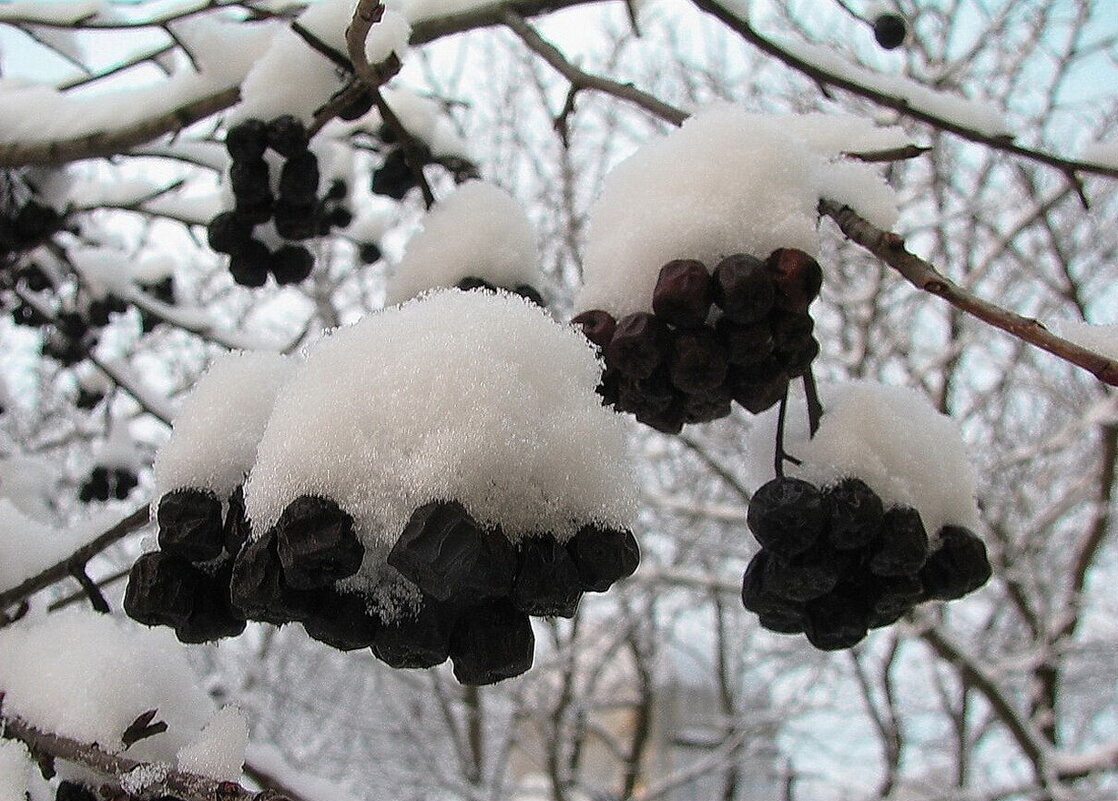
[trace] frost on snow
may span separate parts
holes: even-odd
[[[279,391],[295,369],[296,359],[272,353],[229,353],[217,357],[196,384],[192,392],[175,416],[170,440],[159,451],[154,464],[154,473],[159,495],[184,487],[213,490],[219,497],[227,497],[243,480],[256,458],[256,449]]]
[[[19,741],[0,739],[0,801],[25,801],[25,793],[30,776],[32,764],[25,746]]]
[[[627,528],[636,512],[636,481],[626,457],[620,417],[602,407],[594,390],[601,370],[588,344],[575,329],[557,324],[540,309],[513,295],[447,290],[374,315],[317,343],[279,398],[258,449],[258,459],[245,486],[246,507],[256,537],[273,525],[286,505],[302,494],[330,497],[355,518],[356,530],[368,550],[362,574],[369,590],[377,580],[376,572],[415,508],[434,500],[459,500],[483,526],[499,525],[514,540],[523,534],[549,532],[565,541],[584,522]]]
[[[213,707],[207,695],[196,684],[184,652],[170,631],[137,626],[131,622],[83,608],[60,611],[38,619],[25,619],[0,630],[0,692],[4,692],[4,713],[21,717],[42,731],[49,731],[116,752],[123,750],[122,735],[138,715],[157,708],[156,718],[169,724],[166,732],[137,742],[127,752],[140,761],[173,761],[177,752],[200,731]]]
[[[975,497],[976,479],[957,422],[935,410],[924,396],[911,389],[858,381],[821,389],[825,411],[815,438],[808,440],[806,423],[790,411],[784,442],[786,452],[804,462],[799,466],[786,462],[785,473],[825,487],[845,477],[859,477],[880,496],[886,507],[904,505],[917,509],[930,536],[949,524],[978,529],[978,515]],[[771,477],[772,427],[758,425],[751,451],[756,461],[767,463],[765,480]],[[765,421],[775,427],[776,411],[768,413]]]
[[[244,762],[244,756],[248,741],[248,726],[244,715],[236,707],[227,706],[216,712],[199,736],[178,751],[178,769],[206,776],[218,781],[236,781],[240,775]]]
[[[712,266],[729,254],[746,253],[763,258],[776,248],[791,247],[817,253],[816,208],[821,196],[849,205],[879,227],[889,228],[896,217],[895,198],[874,166],[841,158],[842,151],[896,146],[907,141],[900,129],[873,130],[865,121],[850,116],[796,115],[775,116],[748,113],[728,104],[718,104],[698,113],[669,135],[645,145],[609,173],[602,195],[592,210],[584,268],[585,283],[574,308],[603,309],[617,316],[649,309],[658,271],[667,261],[679,258],[697,259]]]
[[[539,285],[540,280],[534,230],[520,203],[498,187],[479,181],[469,181],[442,200],[423,219],[421,230],[412,237],[398,266],[387,286],[387,302],[393,304],[407,300],[428,289],[453,286],[460,280],[469,276],[484,279],[495,285],[511,289],[520,284]]]

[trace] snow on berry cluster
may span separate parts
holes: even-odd
[[[762,627],[781,633],[804,633],[814,646],[827,650],[851,647],[865,637],[869,629],[891,624],[921,602],[957,599],[983,586],[992,574],[984,543],[972,530],[976,522],[973,476],[957,426],[912,390],[856,382],[835,391],[817,433],[809,440],[793,433],[786,441],[788,452],[798,459],[786,468],[791,473],[764,483],[751,498],[747,525],[762,546],[745,571],[741,596],[746,609],[758,614]]]
[[[711,273],[702,262],[691,259],[676,259],[662,266],[652,296],[652,312],[634,312],[616,320],[605,310],[590,310],[572,319],[603,352],[605,367],[599,392],[607,403],[664,433],[679,434],[684,424],[708,422],[729,415],[732,400],[755,414],[769,408],[785,396],[790,379],[804,374],[819,351],[808,307],[818,293],[823,278],[818,262],[802,251],[786,248],[773,251],[765,261],[741,253],[723,258]]]
[[[232,160],[229,177],[235,205],[232,210],[220,212],[210,221],[207,231],[208,243],[213,250],[230,256],[229,269],[236,283],[250,287],[263,286],[270,274],[279,285],[299,283],[309,276],[314,266],[314,257],[305,246],[297,243],[329,233],[333,226],[345,227],[352,221],[352,214],[338,203],[346,194],[345,185],[336,182],[322,198],[318,197],[320,173],[318,156],[309,149],[308,135],[304,124],[291,115],[284,115],[267,122],[250,118],[230,128],[226,137],[226,147]],[[274,250],[254,234],[254,229],[270,222],[284,243]],[[266,156],[269,150],[281,159],[277,181],[273,181],[273,168]]]
[[[572,615],[583,591],[602,591],[634,570],[640,555],[629,527],[635,512],[636,490],[617,415],[601,407],[594,392],[599,367],[584,338],[516,295],[446,290],[379,313],[316,343],[302,363],[272,370],[272,383],[247,380],[239,366],[267,369],[262,356],[229,357],[207,374],[175,423],[174,433],[156,461],[160,550],[142,557],[132,572],[126,609],[143,622],[187,627],[186,639],[210,623],[213,637],[230,634],[247,619],[273,623],[300,622],[309,635],[340,649],[367,648],[395,667],[428,667],[451,658],[459,681],[482,685],[524,672],[531,664],[534,645],[528,615]],[[266,384],[256,400],[247,398],[256,382]]]

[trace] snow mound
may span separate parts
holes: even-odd
[[[26,619],[0,630],[0,689],[4,694],[4,714],[16,715],[40,729],[86,742],[96,742],[111,753],[123,751],[122,734],[136,718],[148,710],[157,709],[156,718],[168,724],[167,732],[136,742],[128,751],[130,756],[143,761],[168,761],[199,732],[213,707],[207,695],[198,687],[184,651],[169,630],[150,629],[81,607],[32,620]]]
[[[59,532],[27,515],[6,498],[0,498],[0,592],[11,589],[26,579],[59,562],[88,541],[83,532],[72,530]]]
[[[513,541],[525,534],[548,532],[565,541],[585,522],[626,528],[636,515],[636,480],[626,456],[621,417],[602,407],[594,391],[601,369],[588,343],[575,329],[557,324],[540,309],[513,295],[448,290],[378,313],[317,343],[278,401],[258,449],[258,459],[245,486],[246,508],[257,536],[275,523],[287,503],[303,493],[330,497],[352,516],[366,549],[382,553],[395,542],[414,509],[433,500],[458,499],[483,526],[500,525]],[[363,570],[367,577],[375,566],[369,557]]]
[[[27,749],[21,742],[9,740],[0,740],[0,801],[26,801],[25,794],[30,777],[32,764]]]
[[[841,158],[842,151],[896,146],[904,139],[895,128],[875,133],[864,120],[840,114],[825,120],[821,115],[755,115],[725,103],[707,108],[686,121],[680,129],[647,144],[609,173],[601,196],[592,211],[584,267],[584,286],[574,308],[606,310],[617,316],[648,309],[659,269],[670,259],[693,257],[712,267],[726,255],[745,252],[762,258],[778,247],[794,247],[813,254],[818,253],[817,204],[822,196],[851,206],[877,226],[888,229],[897,217],[895,197],[874,165]]]
[[[248,743],[248,727],[246,718],[240,710],[232,706],[227,706],[217,711],[198,736],[178,752],[178,769],[202,775],[220,781],[236,781],[240,776]]]
[[[184,487],[213,490],[219,497],[226,497],[241,483],[255,461],[256,450],[279,391],[294,371],[296,360],[279,354],[262,352],[242,352],[222,355],[215,359],[176,414],[170,439],[158,452],[154,465],[154,473],[159,495]]]
[[[512,288],[520,284],[539,285],[540,280],[534,230],[520,203],[499,187],[479,181],[469,181],[439,202],[423,219],[422,229],[412,237],[399,264],[386,289],[388,304],[400,303],[432,288],[451,287],[467,276],[482,278],[498,286]]]
[[[978,516],[975,498],[976,474],[968,459],[958,423],[935,410],[923,395],[910,389],[865,382],[854,382],[833,388],[824,399],[826,410],[815,438],[807,441],[806,432],[792,432],[784,444],[787,452],[803,461],[802,466],[787,465],[786,473],[824,487],[851,475],[860,478],[881,497],[886,507],[904,505],[917,509],[930,536],[947,524],[978,528]]]

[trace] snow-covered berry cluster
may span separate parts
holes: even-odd
[[[314,266],[314,256],[301,242],[330,232],[333,227],[347,227],[353,216],[342,203],[348,190],[342,181],[334,181],[321,200],[318,196],[320,177],[318,158],[309,148],[308,133],[303,123],[288,114],[266,122],[256,119],[248,119],[230,128],[226,137],[226,147],[232,160],[229,175],[235,208],[219,213],[210,221],[207,232],[209,246],[214,250],[230,256],[229,270],[237,284],[250,287],[263,286],[270,274],[279,285],[299,283],[309,276]],[[254,234],[254,228],[271,222],[284,243],[274,250]],[[273,181],[273,170],[265,156],[270,149],[282,160],[277,180]]]
[[[779,477],[761,486],[750,500],[747,522],[761,549],[748,565],[743,578],[742,600],[746,609],[757,614],[763,628],[780,633],[804,633],[813,646],[825,650],[848,648],[862,640],[870,629],[890,625],[922,601],[957,599],[983,586],[992,574],[983,542],[966,527],[945,524],[930,540],[919,511],[903,505],[886,508],[878,494],[858,477],[847,477],[823,489],[799,478]]]
[[[686,259],[671,260],[661,268],[653,293],[651,312],[634,312],[617,319],[604,310],[582,312],[572,320],[601,349],[606,367],[599,390],[607,403],[664,433],[680,433],[684,424],[707,422],[729,415],[733,400],[754,414],[770,408],[785,395],[790,379],[804,374],[819,351],[808,308],[819,292],[823,276],[817,261],[801,250],[786,248],[774,250],[764,261],[743,253],[722,258],[711,273],[701,261]]]
[[[132,618],[146,625],[163,625],[173,628],[179,640],[186,643],[201,643],[241,633],[245,627],[245,618],[231,604],[229,590],[234,558],[243,543],[247,527],[244,522],[243,507],[231,498],[224,518],[222,501],[210,490],[184,488],[167,493],[160,499],[157,515],[159,549],[142,555],[132,567],[124,600],[125,611]]]

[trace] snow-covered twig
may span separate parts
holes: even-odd
[[[1083,173],[1118,178],[1118,168],[1068,159],[1017,144],[1009,136],[977,130],[941,114],[915,107],[907,100],[876,89],[823,68],[791,52],[761,35],[749,22],[725,7],[717,0],[692,0],[698,8],[716,18],[755,47],[822,85],[839,88],[910,117],[973,142],[1055,168],[1064,174],[1075,186],[1079,184],[1078,174]]]
[[[955,307],[987,323],[1090,372],[1103,382],[1118,387],[1118,363],[1088,349],[1084,348],[1054,334],[1037,320],[1024,317],[980,298],[949,279],[929,263],[908,251],[902,238],[895,233],[883,231],[862,218],[852,209],[829,200],[821,200],[818,207],[821,213],[832,218],[848,238],[870,252],[899,273],[914,286],[942,298]]]
[[[5,738],[21,741],[40,764],[48,764],[56,758],[74,762],[127,785],[135,784],[145,797],[173,796],[186,801],[288,801],[285,796],[270,790],[257,792],[251,791],[234,782],[217,780],[189,772],[172,769],[166,765],[143,762],[124,755],[107,752],[96,744],[89,744],[48,732],[41,731],[20,718],[3,714],[2,705],[3,694],[0,692],[0,732]]]
[[[145,526],[150,519],[150,509],[146,504],[59,562],[28,578],[16,587],[0,592],[0,616],[4,609],[16,604],[48,586],[72,575],[75,568],[84,568],[88,561],[111,545],[133,532]]]

